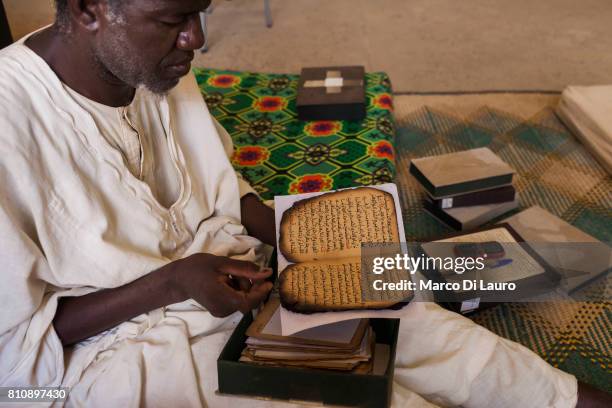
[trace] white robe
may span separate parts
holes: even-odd
[[[193,237],[188,247],[179,251],[182,257],[199,251],[262,262],[263,244],[248,235],[240,222],[239,196],[250,188],[235,174],[228,159],[232,146],[227,133],[217,130],[192,75],[185,77],[167,98],[142,107],[162,116],[172,131],[170,141],[181,175],[181,193],[171,212],[158,204],[147,185],[133,176],[123,162],[120,154],[103,139],[88,112],[77,104],[45,62],[21,42],[0,51],[0,258],[3,264],[0,273],[0,386],[69,386],[68,406],[182,407],[213,406],[286,406],[282,403],[216,395],[216,358],[241,315],[237,313],[225,319],[216,319],[191,300],[146,313],[64,351],[52,325],[59,297],[82,295],[96,290],[124,285],[166,264],[173,258],[162,255],[163,240],[172,239],[172,223],[178,214]],[[553,368],[523,346],[500,338],[466,319],[432,304],[414,303],[401,321],[393,400],[395,406],[430,406],[415,392],[440,405],[519,407],[570,407],[576,404],[576,378]]]

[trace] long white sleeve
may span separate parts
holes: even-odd
[[[60,385],[63,375],[63,347],[52,326],[52,321],[57,305],[57,299],[52,295],[51,288],[44,279],[50,275],[50,270],[42,253],[35,243],[20,226],[18,221],[19,217],[14,209],[9,207],[4,190],[0,196],[0,259],[4,259],[0,273],[0,278],[3,283],[0,287],[0,298],[3,306],[0,310],[0,380],[0,386],[19,386],[32,385],[47,386]]]

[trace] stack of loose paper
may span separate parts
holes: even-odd
[[[422,158],[412,160],[410,168],[411,173],[423,187],[427,193],[427,197],[424,202],[424,206],[427,211],[441,221],[457,230],[467,230],[475,228],[517,207],[518,199],[515,189],[512,185],[514,170],[488,148],[478,148],[460,152]]]
[[[350,371],[361,373],[372,373],[375,345],[375,337],[367,319],[357,319],[344,321],[316,327],[299,332],[289,336],[282,336],[279,303],[278,297],[271,297],[247,331],[246,346],[239,361],[263,365],[300,367]],[[388,346],[386,350],[379,345],[380,354],[379,361],[386,354],[388,359]],[[387,367],[383,362],[380,367]]]

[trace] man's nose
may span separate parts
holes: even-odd
[[[189,51],[199,49],[204,45],[204,35],[198,13],[194,13],[189,19],[184,29],[179,33],[177,41],[177,48]]]

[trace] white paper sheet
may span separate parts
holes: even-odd
[[[361,321],[360,319],[342,321],[341,323],[327,326],[318,326],[295,334],[301,339],[324,341],[349,344],[350,343]],[[280,305],[262,331],[263,334],[283,335],[282,330],[280,311],[282,307]]]
[[[306,329],[323,325],[352,319],[365,318],[397,318],[401,316],[405,313],[406,305],[402,309],[394,310],[387,309],[381,310],[373,310],[330,312],[326,312],[307,314],[295,313],[285,309],[281,305],[280,310],[282,335],[287,336]],[[280,222],[282,218],[282,214],[292,206],[297,201],[317,196],[329,192],[316,192],[303,194],[275,197],[275,217],[277,237],[277,248],[279,247],[278,239],[280,236]],[[395,205],[400,239],[400,242],[405,243],[405,236],[401,209],[396,185],[392,183],[387,184],[368,186],[377,189],[390,193],[393,197]],[[278,269],[279,275],[290,264],[278,250]]]

